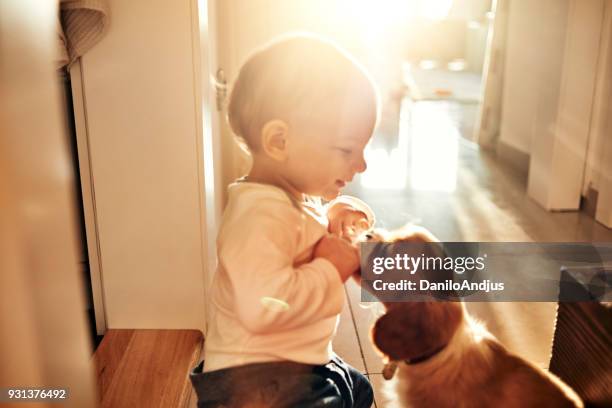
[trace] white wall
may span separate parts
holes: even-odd
[[[569,9],[567,29],[556,128],[556,139],[553,147],[555,152],[552,168],[555,173],[555,181],[550,192],[550,204],[557,208],[579,208],[584,171],[587,160],[587,151],[590,135],[593,143],[598,136],[590,134],[596,90],[596,82],[600,52],[600,43],[602,31],[602,17],[604,13],[604,0],[571,0]]]
[[[612,53],[610,49],[612,46],[612,0],[604,0],[604,5],[603,22],[601,40],[599,49],[598,68],[596,76],[596,85],[595,96],[593,104],[593,113],[590,134],[590,141],[588,147],[583,189],[583,194],[586,194],[589,187],[599,191],[604,186],[603,181],[603,175],[607,172],[612,171],[608,166],[612,166],[604,161],[605,143],[606,139],[611,139],[610,133],[606,129],[606,118],[609,118],[608,105],[610,102],[610,72],[612,60]]]
[[[530,156],[528,187],[528,194],[547,209],[564,210],[578,209],[582,187],[595,87],[604,0],[547,0],[535,2],[527,0],[515,0],[510,2],[507,37],[500,142]]]
[[[612,0],[606,0],[599,60],[599,67],[597,79],[597,90],[593,108],[594,112],[591,130],[591,138],[594,139],[590,150],[593,154],[587,162],[587,172],[585,176],[585,187],[592,183],[594,188],[598,190],[599,194],[595,216],[596,220],[612,229],[612,77],[610,73],[612,69]]]
[[[539,138],[546,137],[547,127],[555,121],[565,36],[565,30],[569,0],[514,0],[509,2],[507,29],[507,39],[504,72],[504,82],[500,136],[500,141],[524,153],[530,153],[534,134]]]
[[[204,207],[202,196],[201,130],[199,126],[201,103],[198,99],[198,35],[196,2],[188,0],[169,2],[161,0],[111,0],[112,17],[110,29],[101,42],[82,58],[82,65],[87,131],[99,240],[104,298],[108,328],[204,328],[204,264],[206,255],[202,232]]]

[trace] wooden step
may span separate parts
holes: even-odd
[[[192,389],[189,379],[189,372],[197,364],[203,345],[203,337],[201,331],[195,330],[113,329],[107,331],[93,358],[96,369],[100,406],[116,408],[129,407],[188,407]]]

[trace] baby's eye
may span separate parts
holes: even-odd
[[[351,153],[352,155],[352,149],[342,148],[337,148],[337,150],[338,150],[344,154],[350,155]]]

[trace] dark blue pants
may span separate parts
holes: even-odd
[[[247,406],[278,408],[304,408],[308,407],[323,408],[370,408],[373,403],[373,389],[365,376],[336,356],[328,364],[319,366],[288,362],[258,363],[203,373],[203,361],[191,372],[190,379],[198,397],[198,408],[239,408]]]

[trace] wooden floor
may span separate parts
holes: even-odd
[[[390,153],[394,148],[397,153],[368,160],[369,171],[352,182],[345,193],[360,197],[371,205],[377,216],[377,227],[392,228],[411,222],[424,226],[443,241],[569,242],[580,241],[612,241],[612,232],[584,214],[577,212],[550,213],[544,210],[526,195],[526,179],[498,162],[495,156],[482,151],[470,139],[477,105],[463,105],[451,102],[420,102],[416,104],[404,99],[399,115],[387,114],[372,143],[372,147]],[[468,309],[487,324],[489,328],[508,348],[546,368],[551,350],[556,303],[469,303]],[[360,288],[351,281],[346,285],[347,298],[334,344],[335,351],[349,363],[369,376],[375,388],[376,407],[380,408],[389,404],[381,392],[383,381],[381,359],[372,349],[369,339],[369,329],[377,315],[376,307],[360,302]],[[433,188],[427,192],[423,187]]]
[[[94,365],[96,369],[97,385],[100,407],[118,408],[123,407],[184,407],[191,401],[192,388],[188,378],[189,370],[195,366],[201,354],[203,343],[202,333],[197,330],[155,330],[111,329],[106,332],[103,340],[94,355]]]

